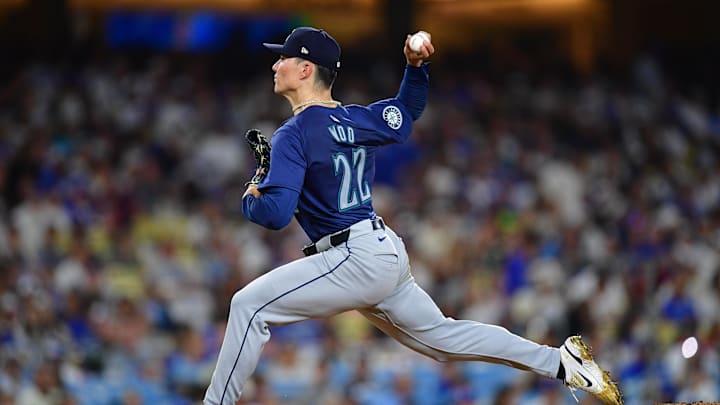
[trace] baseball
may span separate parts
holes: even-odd
[[[416,52],[420,52],[422,48],[423,42],[426,41],[430,42],[430,38],[427,32],[419,31],[411,36],[409,46],[412,51]]]

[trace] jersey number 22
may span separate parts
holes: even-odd
[[[342,212],[358,206],[370,200],[371,196],[370,186],[368,182],[363,179],[365,170],[366,150],[364,147],[352,149],[352,156],[349,156],[345,153],[340,152],[333,156],[335,176],[342,175],[341,183],[338,193],[338,210]]]

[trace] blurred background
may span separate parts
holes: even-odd
[[[580,333],[593,347],[600,364],[618,379],[628,405],[668,401],[720,401],[720,274],[720,35],[718,2],[695,0],[255,0],[1,0],[0,13],[0,404],[199,404],[213,369],[232,294],[263,272],[301,256],[300,248],[308,241],[296,223],[276,233],[247,222],[240,213],[240,197],[255,165],[241,138],[247,128],[259,127],[269,134],[292,114],[285,100],[272,94],[272,55],[260,47],[262,41],[281,41],[294,26],[311,25],[328,30],[343,46],[343,67],[335,87],[335,98],[347,104],[362,104],[395,95],[402,75],[404,35],[422,28],[432,33],[435,46],[428,106],[407,144],[389,147],[379,153],[374,208],[407,242],[416,279],[449,316],[502,325],[519,334],[556,347],[570,334]],[[241,404],[399,405],[484,404],[573,404],[574,400],[560,383],[504,367],[480,363],[439,364],[397,345],[353,313],[276,328]],[[579,393],[582,404],[595,403]]]

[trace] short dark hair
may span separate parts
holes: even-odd
[[[318,65],[320,64],[315,64],[317,71],[316,76],[316,80],[321,82],[326,88],[331,88],[337,76],[337,71],[328,68],[324,66]]]

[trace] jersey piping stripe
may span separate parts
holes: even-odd
[[[348,255],[333,268],[327,272],[320,275],[292,289],[287,291],[268,302],[255,311],[248,322],[248,325],[235,361],[226,382],[220,402],[220,405],[223,404],[225,395],[231,379],[238,362],[248,335],[249,330],[253,320],[260,311],[285,296],[320,279],[332,273],[350,258],[351,253],[346,241],[345,245],[348,250]]]

